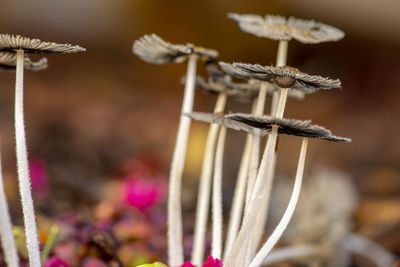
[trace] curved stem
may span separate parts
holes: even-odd
[[[248,176],[249,165],[250,159],[250,153],[252,145],[253,139],[253,135],[248,134],[246,138],[245,146],[243,152],[237,178],[232,204],[230,216],[225,244],[224,253],[224,261],[225,261],[234,243],[238,233],[242,217],[246,188],[246,184]],[[253,101],[252,114],[255,112],[257,104],[257,100]]]
[[[6,262],[8,267],[19,267],[19,260],[13,234],[11,218],[10,218],[8,206],[5,193],[3,180],[1,162],[1,157],[0,160],[0,234],[2,247]]]
[[[318,246],[312,245],[292,245],[294,246],[285,247],[274,250],[263,260],[262,265],[267,265],[276,263],[282,261],[297,259],[308,257],[318,256],[320,252],[320,248]]]
[[[285,212],[279,223],[275,229],[251,262],[249,267],[258,267],[263,261],[268,254],[279,240],[284,231],[287,227],[294,213],[297,202],[299,198],[304,170],[305,161],[307,149],[308,139],[303,137],[299,159],[296,175],[294,187],[289,203]]]
[[[194,265],[199,266],[203,263],[203,259],[205,246],[205,240],[209,207],[210,195],[211,177],[214,157],[215,147],[218,135],[219,125],[215,124],[211,124],[209,129],[205,151],[203,161],[202,170],[199,182],[199,189],[197,203],[195,226],[194,235],[193,248],[191,257],[191,261]],[[214,110],[214,113],[224,112],[227,97],[225,94],[219,94]]]
[[[196,70],[197,56],[192,54],[189,58],[187,70],[186,80],[183,103],[175,146],[170,173],[168,199],[168,251],[169,265],[174,266],[178,266],[182,264],[184,260],[183,247],[182,219],[181,208],[181,184],[186,152],[187,143],[191,121],[187,116],[181,114],[193,112],[194,90]]]
[[[17,170],[18,174],[19,190],[21,198],[24,218],[27,247],[29,259],[29,263],[31,267],[41,267],[39,244],[32,196],[31,193],[31,186],[29,170],[25,131],[23,108],[23,81],[24,59],[24,50],[18,50],[17,53],[16,79],[15,106],[15,130],[16,142]]]
[[[222,236],[223,220],[222,197],[223,160],[224,148],[226,133],[226,127],[221,127],[219,135],[218,140],[215,157],[215,167],[214,172],[212,201],[213,213],[213,219],[212,238],[211,255],[215,258],[221,259],[222,247]]]

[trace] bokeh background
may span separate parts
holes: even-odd
[[[400,15],[400,2],[391,0],[282,1],[274,0],[267,1],[207,0],[200,1],[126,0],[115,1],[99,0],[38,0],[34,1],[2,0],[0,4],[0,32],[23,35],[49,41],[78,44],[88,49],[86,53],[48,56],[49,68],[45,71],[25,74],[25,109],[28,150],[31,158],[43,162],[50,180],[50,193],[43,199],[37,199],[37,211],[51,217],[69,210],[76,210],[86,213],[103,198],[101,187],[118,175],[125,163],[134,158],[145,159],[167,176],[177,127],[183,88],[179,81],[185,72],[185,64],[158,66],[147,64],[132,53],[132,42],[144,34],[156,33],[171,43],[192,43],[218,50],[222,61],[236,61],[269,65],[275,62],[277,42],[252,36],[240,31],[236,24],[227,18],[227,12],[265,14],[277,14],[317,20],[340,28],[347,34],[341,42],[306,45],[293,41],[289,43],[288,64],[308,73],[342,79],[343,90],[319,92],[308,96],[303,101],[289,100],[285,114],[289,118],[310,119],[340,135],[351,137],[354,141],[349,144],[336,144],[319,141],[311,142],[307,164],[307,173],[322,165],[348,174],[354,182],[360,197],[360,203],[354,216],[356,229],[396,253],[400,253],[400,142],[399,138],[400,98]],[[0,125],[3,168],[13,219],[18,224],[23,224],[17,196],[13,130],[14,74],[0,71]],[[195,193],[208,126],[195,121],[192,125],[185,171],[184,206],[189,223],[193,216]],[[229,204],[244,141],[244,134],[230,132],[227,141],[225,167],[225,199]],[[278,174],[294,177],[301,140],[291,137],[282,137],[280,144]],[[195,111],[211,111],[215,102],[215,97],[196,92]],[[229,103],[228,110],[249,112],[249,105]],[[204,66],[198,65],[199,73],[205,74]]]

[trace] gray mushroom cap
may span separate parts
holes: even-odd
[[[312,93],[318,90],[323,89],[330,89],[341,88],[341,82],[337,79],[335,80],[315,75],[311,75],[301,72],[297,69],[287,66],[278,67],[268,66],[262,66],[258,64],[233,63],[231,66],[232,71],[238,71],[239,75],[245,75],[249,79],[256,79],[261,81],[265,81],[277,84],[277,78],[293,79],[293,83],[287,87],[283,87],[286,88],[295,89],[303,92],[307,94]]]
[[[220,65],[223,71],[224,71],[228,74],[237,78],[242,79],[250,80],[249,83],[259,88],[261,86],[261,82],[265,82],[265,81],[265,80],[254,79],[250,77],[250,75],[246,72],[235,66],[231,64],[223,62],[219,62]],[[305,94],[304,90],[297,90],[299,89],[292,88],[292,90],[289,90],[288,95],[289,98],[293,98],[299,100],[303,100],[305,96]],[[274,91],[279,90],[279,89],[274,83]],[[271,83],[270,81],[266,81],[267,82]]]
[[[224,126],[230,129],[239,130],[256,135],[262,136],[267,134],[267,133],[263,131],[259,131],[258,129],[251,127],[243,123],[238,122],[227,117],[222,113],[209,113],[197,112],[193,112],[191,113],[185,113],[184,115],[196,120],[205,122],[212,123]]]
[[[344,33],[340,30],[334,27],[312,20],[297,19],[291,16],[288,20],[284,17],[275,15],[266,15],[264,18],[258,15],[229,13],[228,17],[237,22],[241,30],[245,32],[257,36],[277,40],[283,40],[288,41],[295,38],[298,42],[313,44],[331,41],[338,41],[344,37]]]
[[[64,54],[87,51],[86,49],[81,47],[68,44],[59,44],[52,42],[44,42],[38,39],[32,39],[18,35],[0,34],[0,52],[9,52],[14,53],[18,50],[24,50],[25,53],[38,54]]]
[[[0,69],[7,70],[15,70],[16,66],[16,59],[17,57],[15,53],[1,52],[0,53]],[[36,62],[32,61],[29,57],[25,56],[24,57],[24,67],[26,70],[33,71],[40,71],[45,69],[48,67],[47,60],[46,58],[42,58],[38,61]]]
[[[149,35],[145,35],[134,42],[133,47],[133,52],[143,60],[149,63],[156,64],[160,65],[172,62],[177,63],[181,63],[187,60],[188,56],[192,54],[196,54],[203,59],[214,58],[218,57],[218,52],[214,50],[208,49],[201,47],[197,47],[191,44],[183,45],[176,45],[165,41],[156,34]]]
[[[272,128],[272,126],[277,125],[278,127],[278,133],[282,134],[299,136],[301,137],[322,139],[330,141],[341,142],[351,142],[351,139],[332,135],[331,131],[330,131],[323,127],[318,125],[313,125],[310,120],[301,120],[278,118],[267,116],[256,116],[249,114],[244,114],[238,113],[236,114],[232,114],[226,115],[227,118],[243,123],[249,126],[269,132]]]

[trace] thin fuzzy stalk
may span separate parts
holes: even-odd
[[[226,127],[221,127],[220,132],[218,138],[218,142],[215,155],[215,163],[213,185],[212,203],[213,211],[213,219],[212,238],[211,255],[215,258],[221,259],[222,249],[223,211],[222,206],[222,189],[223,167],[223,158],[225,141],[226,133]]]
[[[25,226],[25,230],[28,254],[29,258],[29,263],[31,267],[41,267],[39,244],[32,196],[31,191],[31,184],[29,170],[25,131],[23,108],[23,82],[24,60],[24,50],[18,50],[17,53],[16,79],[15,94],[15,126],[16,146],[17,168],[19,187]]]
[[[193,248],[191,257],[191,261],[194,265],[199,266],[203,263],[203,259],[205,247],[205,240],[208,216],[210,196],[211,180],[215,148],[218,136],[219,125],[215,124],[211,124],[209,130],[206,145],[203,161],[202,170],[199,182],[199,189],[197,203],[196,216],[194,234]],[[225,108],[227,95],[223,94],[219,94],[214,110],[214,113],[223,112]]]
[[[304,170],[305,160],[307,151],[308,139],[303,137],[301,148],[298,164],[295,181],[294,187],[289,203],[285,212],[279,223],[268,239],[257,253],[256,255],[248,267],[257,267],[261,265],[263,261],[278,241],[287,227],[294,213],[300,194]]]
[[[311,257],[318,256],[320,252],[320,248],[318,246],[312,245],[295,245],[287,247],[281,248],[271,251],[271,253],[263,260],[262,264],[263,266],[265,265],[274,264],[278,262],[290,260],[306,258]]]
[[[260,146],[261,136],[255,135],[253,139],[251,150],[249,171],[249,175],[246,196],[245,213],[248,209],[248,207],[254,186],[257,175],[258,168],[259,162]],[[268,83],[264,82],[261,85],[258,96],[255,110],[253,114],[257,116],[260,116],[264,114],[265,105],[268,89]]]
[[[174,266],[179,266],[184,262],[183,245],[181,202],[181,184],[186,152],[187,144],[191,121],[191,119],[183,115],[183,113],[189,113],[193,111],[194,92],[196,71],[197,55],[190,55],[188,63],[184,95],[184,96],[180,119],[173,157],[171,166],[169,182],[168,205],[168,253],[169,265]]]
[[[12,225],[7,202],[5,192],[2,173],[1,158],[0,159],[0,233],[2,248],[5,258],[8,267],[19,267],[19,260],[13,234]]]
[[[231,210],[227,233],[224,250],[224,262],[230,251],[234,243],[242,220],[242,213],[244,204],[246,188],[246,184],[248,176],[249,165],[250,159],[250,153],[253,140],[253,135],[248,134],[246,138],[245,146],[243,151],[234,193]],[[252,114],[256,111],[257,100],[253,101]]]
[[[277,126],[273,126],[271,133],[269,136],[263,155],[256,181],[254,188],[256,192],[254,192],[250,203],[249,210],[244,216],[243,222],[241,228],[233,245],[225,261],[224,266],[229,267],[240,267],[244,266],[245,262],[245,257],[241,256],[241,251],[249,244],[247,239],[252,232],[254,231],[253,227],[259,211],[261,207],[260,202],[263,198],[265,182],[265,179],[263,179],[268,173],[271,169],[277,137],[278,133]]]
[[[279,41],[279,42],[277,54],[276,65],[277,67],[286,65],[287,58],[288,42],[289,41],[281,41],[283,40]],[[275,116],[278,103],[279,99],[279,91],[275,91],[272,95],[271,106],[271,116]]]

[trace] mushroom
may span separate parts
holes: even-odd
[[[24,37],[18,35],[0,34],[0,52],[8,52],[16,55],[15,112],[15,125],[16,147],[18,174],[19,188],[22,204],[23,213],[24,217],[25,229],[30,266],[37,267],[41,267],[39,248],[39,244],[36,226],[35,216],[33,202],[31,192],[31,186],[29,174],[28,160],[25,133],[23,109],[23,73],[26,59],[23,54],[64,54],[85,51],[85,49],[78,46],[48,42],[43,42],[38,39],[32,39]]]
[[[219,55],[216,51],[195,46],[191,44],[183,45],[175,45],[165,41],[153,33],[152,35],[146,35],[135,41],[133,47],[133,52],[146,62],[154,64],[164,64],[172,62],[177,63],[181,63],[187,60],[188,64],[182,109],[181,113],[190,113],[193,108],[195,79],[196,75],[196,65],[198,58],[205,60],[214,59]],[[168,252],[169,264],[172,266],[177,266],[183,263],[183,258],[181,200],[181,184],[187,145],[188,136],[191,122],[189,118],[181,115],[170,172],[168,200]]]
[[[240,258],[240,252],[248,241],[247,238],[253,231],[254,223],[260,210],[259,201],[264,198],[265,191],[268,181],[264,179],[266,172],[271,172],[271,168],[277,133],[299,136],[303,137],[294,188],[287,208],[281,220],[271,235],[248,265],[252,267],[259,266],[278,240],[286,228],[292,216],[299,196],[303,174],[307,147],[308,142],[308,138],[315,138],[338,142],[350,142],[350,139],[335,136],[328,130],[323,127],[316,125],[312,125],[310,121],[305,121],[284,119],[276,117],[262,116],[257,117],[250,114],[232,114],[226,116],[229,118],[264,131],[271,133],[268,140],[261,163],[251,201],[249,212],[245,214],[242,226],[234,245],[231,250],[226,260],[225,264],[231,266],[242,266],[244,259]]]
[[[219,138],[218,137],[218,131],[220,127],[215,124],[211,124],[209,130],[203,160],[202,170],[200,176],[199,189],[197,203],[195,225],[192,254],[191,262],[197,265],[202,265],[205,246],[205,240],[209,205],[212,169],[214,162],[214,153],[218,138],[218,146],[224,146],[224,138]],[[206,64],[209,75],[208,83],[201,77],[197,76],[195,87],[200,90],[213,94],[217,94],[218,96],[216,104],[214,108],[214,113],[219,113],[224,111],[227,96],[239,101],[250,101],[255,98],[260,87],[259,84],[251,83],[238,83],[232,82],[230,77],[219,70],[215,61],[210,59]],[[218,175],[222,170],[217,168],[223,165],[215,163],[214,173]],[[213,257],[220,258],[214,252]],[[223,162],[221,157],[218,162]]]
[[[2,173],[1,162],[0,163],[0,232],[2,248],[5,255],[5,259],[7,266],[14,267],[19,267],[19,262],[18,255],[14,239],[11,219],[9,213],[8,205],[5,193]],[[15,70],[16,66],[16,55],[13,53],[8,53],[2,52],[0,55],[0,69],[7,70]],[[47,68],[47,59],[43,58],[37,62],[33,62],[25,55],[24,62],[24,68],[28,70],[34,71],[38,71]]]

